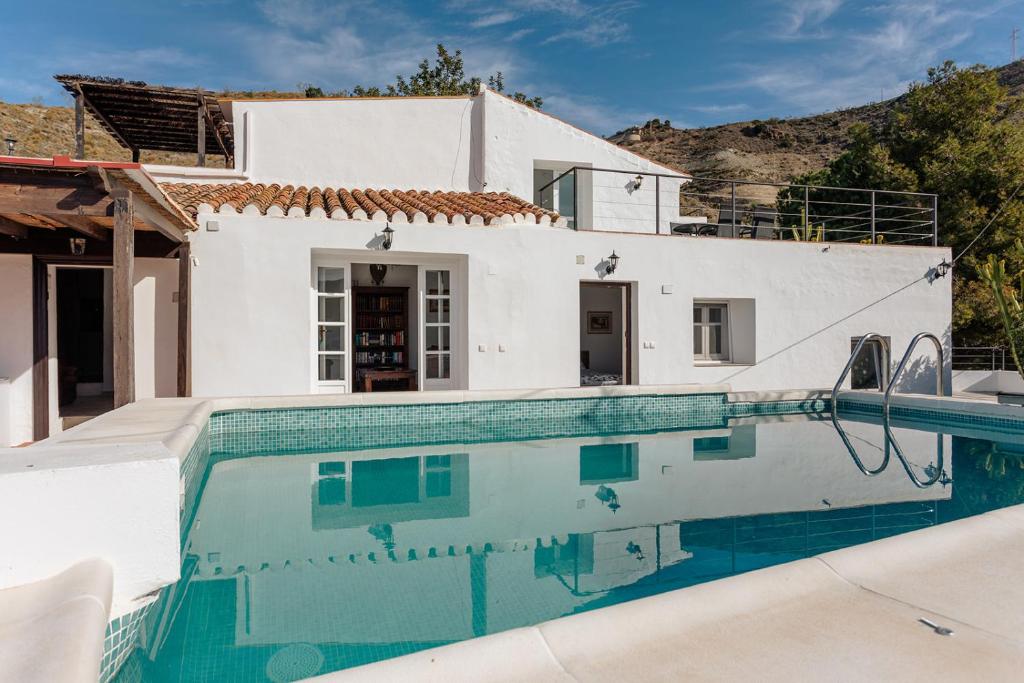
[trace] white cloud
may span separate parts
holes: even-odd
[[[805,2],[797,9],[788,5],[780,11],[780,21],[795,29],[825,32],[830,36],[831,49],[821,52],[818,59],[775,57],[769,48],[758,63],[738,66],[740,78],[735,82],[710,86],[706,90],[740,91],[757,90],[809,113],[817,113],[879,100],[881,96],[892,97],[905,91],[911,81],[921,79],[927,68],[940,62],[953,49],[971,39],[979,23],[1006,4],[1002,2],[976,3],[967,8],[953,0],[896,0],[886,4],[857,8],[841,7],[855,14],[843,18],[855,20],[855,28],[842,29],[837,21],[830,22],[841,8],[838,2]]]
[[[786,0],[783,5],[783,11],[779,21],[780,37],[795,38],[817,35],[823,35],[822,25],[838,11],[843,4],[843,0]]]
[[[742,103],[736,103],[738,104],[716,105],[718,104],[701,105],[686,107],[688,109],[707,114],[719,114],[732,113],[742,111],[749,109],[749,105]]]
[[[470,26],[477,29],[490,27],[505,24],[516,20],[518,15],[512,12],[505,11],[503,12],[498,12],[482,15],[470,22]]]

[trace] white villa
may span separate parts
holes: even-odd
[[[224,153],[228,169],[0,157],[0,357],[0,438],[5,446],[44,438],[81,419],[81,403],[118,405],[150,396],[292,395],[390,389],[451,390],[549,388],[612,384],[729,384],[736,391],[830,387],[850,354],[852,341],[870,332],[887,336],[898,353],[917,332],[932,332],[950,342],[951,279],[934,276],[949,249],[875,238],[876,201],[872,192],[868,240],[761,239],[790,236],[790,229],[744,230],[733,183],[716,221],[733,229],[700,235],[711,216],[682,215],[680,197],[692,183],[683,171],[659,164],[487,89],[467,97],[262,100],[220,100],[197,92],[87,81],[65,82],[80,104],[128,147]],[[147,98],[185,92],[192,128],[185,131],[169,113],[161,135],[132,123],[137,111],[103,98],[113,87]]]
[[[1017,374],[992,370],[964,370],[952,392],[950,249],[938,246],[938,196],[903,192],[703,178],[660,164],[488,89],[459,97],[227,100],[205,91],[81,76],[58,76],[76,102],[76,155],[48,158],[0,156],[0,538],[0,680],[123,683],[197,680],[464,681],[751,679],[1016,680],[1024,654],[1018,627],[1024,589],[1007,579],[1024,561],[1024,416],[1015,396],[980,396],[966,388],[1009,386]],[[132,152],[132,162],[85,159],[86,116]],[[196,166],[140,164],[141,150],[195,155]]]

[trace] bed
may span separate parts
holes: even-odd
[[[622,383],[622,375],[620,374],[603,372],[581,367],[581,371],[580,382],[581,386],[598,386],[617,385]]]

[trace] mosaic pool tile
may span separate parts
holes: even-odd
[[[961,425],[1003,431],[1024,431],[1024,417],[993,416],[964,413],[949,409],[929,409],[892,405],[890,409],[890,417],[934,424]],[[839,411],[867,415],[879,416],[883,413],[881,404],[865,403],[848,399],[839,399],[838,404]]]

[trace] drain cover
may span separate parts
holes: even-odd
[[[287,683],[316,675],[320,670],[324,662],[324,656],[318,648],[310,644],[304,643],[288,645],[274,653],[267,662],[266,675],[274,683]]]

